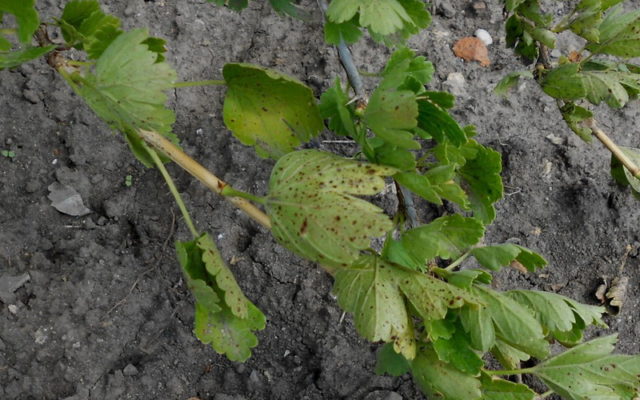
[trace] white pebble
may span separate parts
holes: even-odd
[[[478,29],[474,32],[474,36],[480,39],[484,44],[488,46],[492,44],[493,40],[489,32],[483,29]]]

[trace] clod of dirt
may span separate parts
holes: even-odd
[[[30,280],[30,275],[27,273],[16,276],[4,275],[0,276],[0,301],[6,304],[15,302],[15,297],[14,292]]]
[[[51,201],[51,205],[58,211],[71,216],[83,216],[88,214],[92,211],[85,206],[79,193],[74,188],[55,182],[48,187],[50,193],[48,197]]]
[[[465,37],[456,42],[453,47],[453,51],[456,56],[465,60],[466,61],[478,61],[481,65],[486,67],[490,65],[491,63],[488,56],[488,50],[484,42],[480,39],[476,37]]]

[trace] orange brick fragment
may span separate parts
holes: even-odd
[[[456,56],[468,61],[478,61],[481,65],[486,67],[490,65],[491,63],[488,56],[488,50],[486,46],[479,38],[473,37],[465,37],[456,42],[453,47],[453,51]]]

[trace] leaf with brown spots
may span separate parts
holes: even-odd
[[[266,200],[266,210],[272,222],[272,232],[280,243],[302,257],[315,261],[328,266],[339,267],[350,265],[360,256],[360,251],[369,247],[371,238],[381,236],[393,228],[392,222],[379,208],[355,195],[373,195],[381,191],[385,184],[383,177],[392,175],[398,171],[393,168],[347,159],[324,152],[313,150],[304,150],[288,154],[280,159],[272,172],[269,185],[269,194]]]
[[[488,50],[485,44],[479,38],[473,37],[465,37],[456,42],[453,47],[453,51],[456,56],[468,61],[478,61],[481,65],[486,67],[490,65],[491,63],[488,56]]]

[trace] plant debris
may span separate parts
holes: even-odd
[[[453,51],[456,56],[465,60],[466,61],[478,61],[480,65],[486,67],[490,65],[491,63],[488,56],[488,51],[487,47],[483,41],[476,37],[465,37],[456,42],[453,47]]]
[[[51,205],[57,210],[62,213],[73,216],[83,216],[88,214],[92,211],[83,204],[83,201],[79,193],[74,188],[55,182],[48,187],[50,193],[48,197],[51,201]]]

